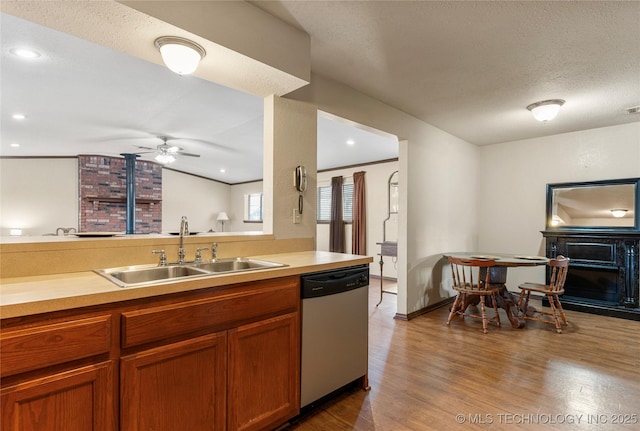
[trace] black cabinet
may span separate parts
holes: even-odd
[[[640,320],[639,286],[640,250],[640,232],[573,232],[543,231],[546,242],[546,256],[552,258],[562,255],[571,259],[570,266],[565,284],[565,293],[562,300],[564,308],[632,319]]]

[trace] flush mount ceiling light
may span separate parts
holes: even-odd
[[[531,111],[535,119],[541,122],[545,123],[555,118],[558,114],[560,109],[563,105],[565,101],[561,99],[553,99],[551,100],[547,100],[534,103],[527,106],[527,109]]]
[[[628,210],[626,209],[612,209],[611,212],[614,218],[620,218],[624,217]]]
[[[167,67],[174,72],[181,75],[190,74],[195,71],[201,59],[205,57],[206,53],[204,48],[192,41],[180,37],[166,36],[155,40],[154,44],[159,50],[163,60]]]

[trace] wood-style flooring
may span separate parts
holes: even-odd
[[[447,327],[448,306],[408,321],[393,320],[396,309],[396,296],[385,294],[382,304],[376,308],[379,297],[378,280],[370,285],[369,380],[371,390],[367,392],[357,390],[338,396],[285,429],[293,431],[339,431],[344,430],[381,431],[458,430],[640,430],[640,322],[567,311],[569,325],[558,335],[552,325],[528,320],[525,329],[512,329],[505,315],[501,314],[503,326],[489,325],[489,334],[482,334],[481,322],[468,318],[463,321],[457,318]],[[540,301],[531,305],[540,307]]]

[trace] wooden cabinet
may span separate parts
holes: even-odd
[[[1,392],[2,429],[8,431],[63,431],[88,430],[110,431],[115,430],[114,387],[114,366],[109,357],[112,341],[112,315],[105,313],[97,315],[82,315],[74,317],[31,322],[21,325],[4,325],[0,334],[1,370],[3,380]]]
[[[300,357],[299,316],[296,312],[289,314],[243,326],[229,332],[229,409],[228,430],[239,430],[248,431],[269,429],[275,425],[281,424],[299,412],[299,393],[300,381],[299,373],[290,370],[300,370]]]
[[[111,361],[85,366],[40,377],[27,379],[19,383],[2,388],[1,395],[2,421],[2,429],[6,431],[111,431],[115,429],[112,393],[114,368]]]
[[[272,430],[299,413],[300,345],[300,304],[299,277],[292,276],[258,282],[237,284],[103,306],[82,312],[74,311],[2,321],[1,348],[3,431],[73,431],[77,430],[168,431]]]
[[[124,357],[121,361],[121,431],[173,431],[182,429],[193,431],[216,431],[225,429],[226,419],[226,332],[204,336],[148,350]]]

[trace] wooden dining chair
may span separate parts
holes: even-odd
[[[569,265],[570,259],[563,256],[559,256],[555,259],[551,259],[548,264],[551,269],[550,284],[543,284],[526,282],[518,286],[521,290],[517,306],[518,310],[522,310],[524,319],[535,320],[555,325],[557,333],[562,333],[561,324],[567,325],[568,323],[563,309],[558,296],[564,294],[564,285]],[[533,315],[527,316],[527,309],[531,292],[546,295],[549,302],[550,312],[536,310]],[[543,317],[545,316],[551,316],[552,320]]]
[[[465,316],[482,319],[483,333],[487,333],[487,322],[495,322],[500,327],[500,319],[498,311],[496,296],[499,289],[499,286],[491,286],[489,282],[490,273],[489,268],[496,265],[494,260],[458,258],[449,256],[449,260],[452,272],[453,280],[453,289],[458,292],[450,311],[446,325],[449,325],[454,315]],[[485,309],[485,297],[490,297],[495,313],[494,317],[488,320]],[[466,312],[467,308],[470,304],[477,304],[479,299],[480,306],[480,315]]]

